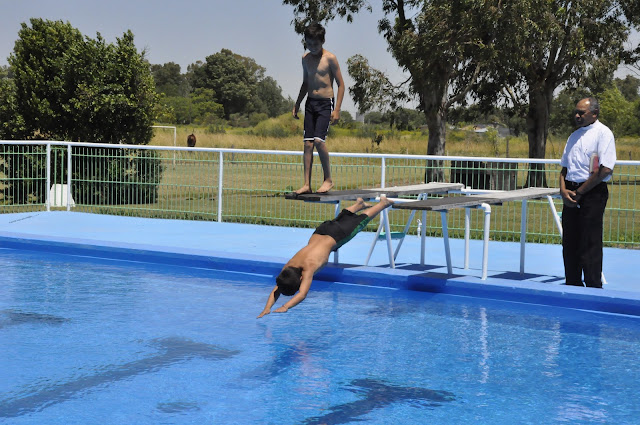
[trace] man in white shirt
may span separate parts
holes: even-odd
[[[586,98],[579,101],[574,112],[574,119],[578,129],[569,136],[561,160],[560,192],[564,204],[562,216],[563,236],[563,257],[565,269],[566,285],[572,285],[602,288],[601,276],[602,272],[603,245],[602,241],[604,212],[608,198],[608,190],[606,182],[610,180],[616,160],[615,141],[612,131],[598,120],[599,104],[595,98]],[[582,279],[584,272],[584,284]]]

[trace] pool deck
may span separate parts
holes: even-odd
[[[604,248],[604,273],[608,283],[601,289],[565,286],[561,245],[526,244],[525,275],[519,273],[520,243],[490,241],[488,278],[481,281],[482,241],[471,240],[470,248],[470,267],[463,269],[464,240],[450,239],[454,274],[447,274],[442,238],[427,238],[425,266],[419,266],[420,240],[418,236],[407,236],[396,260],[397,269],[390,269],[385,243],[378,243],[368,266],[363,265],[375,233],[363,231],[339,251],[340,264],[330,263],[315,276],[317,280],[472,296],[634,315],[640,316],[640,283],[635,266],[640,257],[640,251],[628,249]],[[242,224],[124,217],[74,212],[53,211],[0,214],[0,247],[62,253],[67,254],[226,270],[275,276],[286,261],[305,245],[314,229],[308,229]]]

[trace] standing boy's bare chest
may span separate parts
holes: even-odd
[[[308,54],[305,58],[305,68],[308,76],[314,79],[319,78],[329,78],[331,74],[331,69],[329,60],[324,54],[320,57],[316,57]]]

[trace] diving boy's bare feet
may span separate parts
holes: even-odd
[[[299,189],[294,192],[295,193],[298,195],[310,193],[312,192],[310,186],[308,185],[304,185]]]
[[[356,205],[357,211],[360,211],[367,208],[371,207],[371,205],[367,203],[361,198],[357,198],[355,205]]]
[[[388,207],[394,204],[394,202],[386,197],[385,195],[381,195],[380,197],[380,201],[378,201],[384,205],[384,208]]]
[[[321,186],[317,189],[317,193],[325,193],[329,191],[333,186],[333,184],[331,180],[325,180]]]

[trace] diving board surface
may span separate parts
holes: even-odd
[[[437,211],[478,206],[482,204],[499,204],[510,201],[520,201],[532,199],[538,199],[559,194],[559,189],[555,188],[525,188],[510,191],[498,192],[493,192],[488,194],[450,197],[428,199],[420,201],[398,203],[393,206],[397,209],[422,210],[430,210]]]
[[[366,199],[372,199],[384,194],[388,197],[396,197],[404,195],[414,195],[424,193],[434,194],[445,193],[455,190],[461,190],[464,186],[459,183],[446,183],[432,182],[430,183],[413,185],[388,187],[384,188],[356,189],[337,191],[331,191],[324,193],[316,193],[318,192],[297,195],[293,192],[285,195],[286,199],[302,200],[309,202],[330,202],[351,200],[355,200],[360,197]]]

